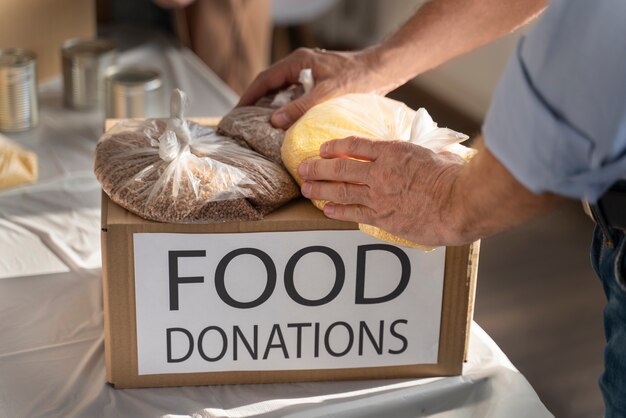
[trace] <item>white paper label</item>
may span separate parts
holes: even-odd
[[[445,247],[429,253],[387,244],[356,231],[302,231],[290,232],[224,234],[186,234],[134,233],[134,245],[138,370],[140,375],[221,371],[323,369],[421,364],[437,363],[444,271]]]

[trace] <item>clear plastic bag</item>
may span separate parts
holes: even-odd
[[[260,99],[252,106],[237,107],[223,117],[218,126],[218,133],[243,141],[250,147],[275,163],[282,165],[281,149],[285,134],[284,130],[273,127],[270,121],[271,116],[275,110],[309,92],[313,86],[313,78],[311,69],[302,69],[299,75],[300,85],[294,85],[275,94],[271,94]]]
[[[270,119],[274,109],[268,107],[256,106],[236,107],[222,118],[218,126],[218,133],[227,136],[244,141],[248,146],[275,163],[282,165],[280,150],[284,139],[285,131],[281,129],[275,128],[271,125]]]
[[[0,189],[12,187],[33,182],[37,180],[38,172],[37,155],[31,151],[27,151],[0,134]]]
[[[403,103],[373,94],[351,94],[335,98],[315,106],[307,111],[286,133],[281,152],[284,165],[300,185],[302,180],[297,173],[297,167],[302,161],[319,157],[320,146],[325,142],[332,139],[356,136],[382,140],[404,140],[430,149],[436,152],[449,151],[457,154],[467,160],[473,155],[474,151],[459,144],[469,137],[447,128],[439,128],[425,109],[413,110]],[[374,226],[360,225],[362,231],[383,240],[396,244],[425,249],[430,249],[395,236]],[[326,201],[313,201],[316,207],[323,209]]]
[[[186,121],[183,116],[186,98],[181,91],[175,90],[171,100],[172,118],[166,119],[129,120],[119,123],[101,137],[97,145],[94,171],[104,190],[114,202],[144,218],[157,221],[176,223],[195,223],[255,220],[299,195],[298,188],[283,168],[230,138],[217,135],[213,129]]]

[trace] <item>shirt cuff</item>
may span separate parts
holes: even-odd
[[[522,54],[523,38],[510,60],[493,98],[483,128],[483,133],[486,146],[517,180],[534,193],[551,192],[572,198],[585,199],[595,202],[611,185],[619,176],[620,168],[613,165],[594,170],[591,169],[591,158],[593,147],[593,142],[566,120],[546,101],[535,87],[525,67]]]

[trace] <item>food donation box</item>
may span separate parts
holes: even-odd
[[[169,224],[145,220],[123,209],[102,194],[102,236],[106,379],[118,388],[220,384],[424,377],[461,374],[472,316],[479,243],[455,247],[441,247],[428,252],[386,243],[359,231],[357,224],[329,219],[304,198],[293,201],[258,221],[203,224]]]

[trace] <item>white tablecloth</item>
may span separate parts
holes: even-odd
[[[540,417],[551,416],[528,383],[485,332],[475,323],[472,327],[469,358],[460,377],[425,379],[217,386],[147,389],[114,389],[105,382],[100,247],[100,188],[92,173],[92,154],[102,128],[102,116],[95,112],[88,113],[68,110],[61,106],[60,79],[41,86],[41,122],[37,130],[9,137],[38,153],[40,165],[40,180],[35,184],[0,192],[0,417],[151,417],[158,416],[239,417],[257,416],[268,417],[405,417]],[[190,53],[163,42],[155,42],[124,52],[122,62],[150,63],[163,71],[167,89],[180,86],[191,98],[191,115],[220,115],[230,109],[236,99],[232,92]]]

